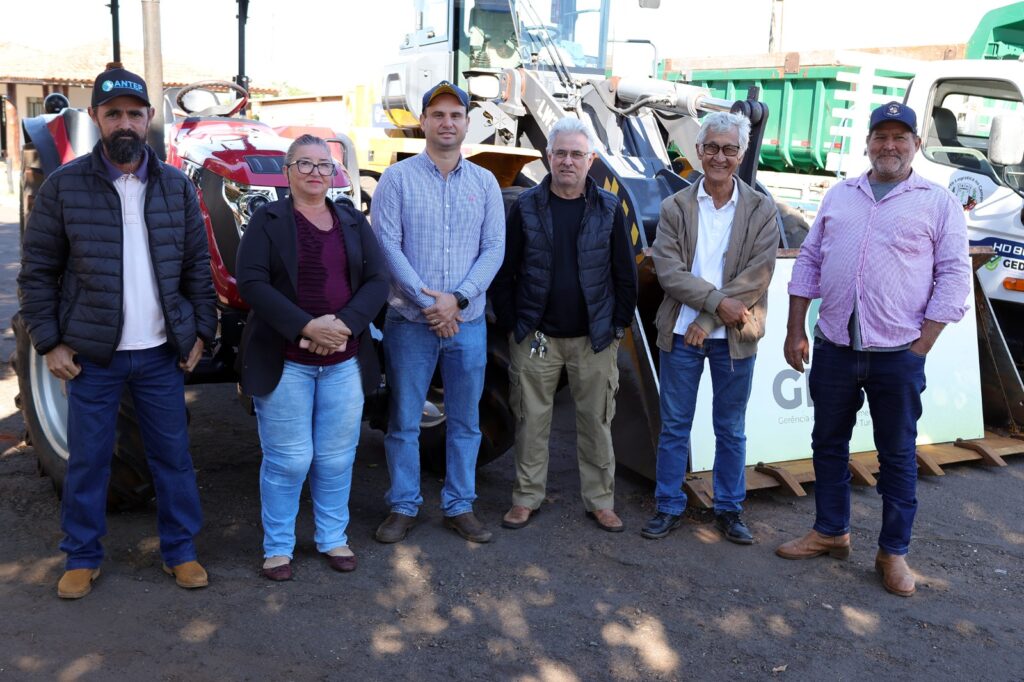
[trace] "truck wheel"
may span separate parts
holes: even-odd
[[[789,248],[799,248],[808,234],[810,227],[803,213],[789,205],[782,202],[776,202],[777,207],[782,221],[784,230]]]
[[[15,315],[11,323],[16,339],[16,350],[12,359],[18,379],[20,392],[15,403],[20,407],[27,430],[26,440],[33,446],[41,473],[50,477],[58,496],[62,495],[68,456],[67,433],[67,414],[68,406],[64,383],[54,378],[47,368],[45,359],[34,350],[20,315]],[[126,390],[122,402],[117,426],[107,503],[108,509],[117,510],[136,507],[144,504],[153,497],[152,484],[130,396]]]

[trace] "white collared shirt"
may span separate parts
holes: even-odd
[[[122,210],[123,248],[122,268],[123,272],[123,314],[121,336],[117,350],[139,350],[159,346],[167,342],[165,321],[159,298],[156,278],[149,247],[148,234],[144,213],[147,182],[140,181],[134,174],[124,174],[113,183],[119,196]]]
[[[701,179],[697,194],[698,204],[698,233],[691,271],[693,275],[703,279],[719,290],[723,286],[725,256],[730,239],[733,221],[738,200],[738,183],[733,177],[733,192],[729,200],[720,208],[715,207],[713,198],[705,191],[704,179]],[[674,330],[675,334],[684,335],[691,323],[695,321],[701,311],[682,305]],[[725,326],[719,325],[706,338],[722,339],[727,338]]]

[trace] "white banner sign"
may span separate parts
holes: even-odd
[[[811,432],[814,417],[807,384],[807,373],[800,374],[787,365],[783,353],[788,303],[787,287],[795,260],[779,259],[769,292],[767,333],[759,345],[746,421],[748,465],[811,458]],[[926,390],[922,396],[923,415],[918,425],[918,445],[984,437],[975,313],[973,306],[959,323],[947,326],[926,360]],[[711,415],[712,393],[710,374],[706,366],[700,385],[691,441],[692,471],[707,471],[713,468],[715,444]],[[874,450],[871,416],[866,401],[858,416],[851,443],[851,453]],[[809,311],[808,334],[810,339],[818,309],[816,300]]]

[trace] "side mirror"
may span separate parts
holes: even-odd
[[[639,4],[640,8],[656,9],[660,7],[660,0],[639,0]]]
[[[1024,160],[1024,119],[1021,115],[1004,113],[993,118],[991,125],[989,143],[989,159],[993,164],[1003,166],[1023,164]]]

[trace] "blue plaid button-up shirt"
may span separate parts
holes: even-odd
[[[374,192],[371,208],[372,226],[378,237],[392,280],[389,304],[410,321],[426,322],[421,310],[435,304],[435,299],[423,293],[422,288],[464,295],[471,303],[461,314],[466,322],[484,314],[486,292],[504,257],[505,217],[500,187],[492,173],[463,158],[445,178],[425,151],[390,167],[384,172]]]

